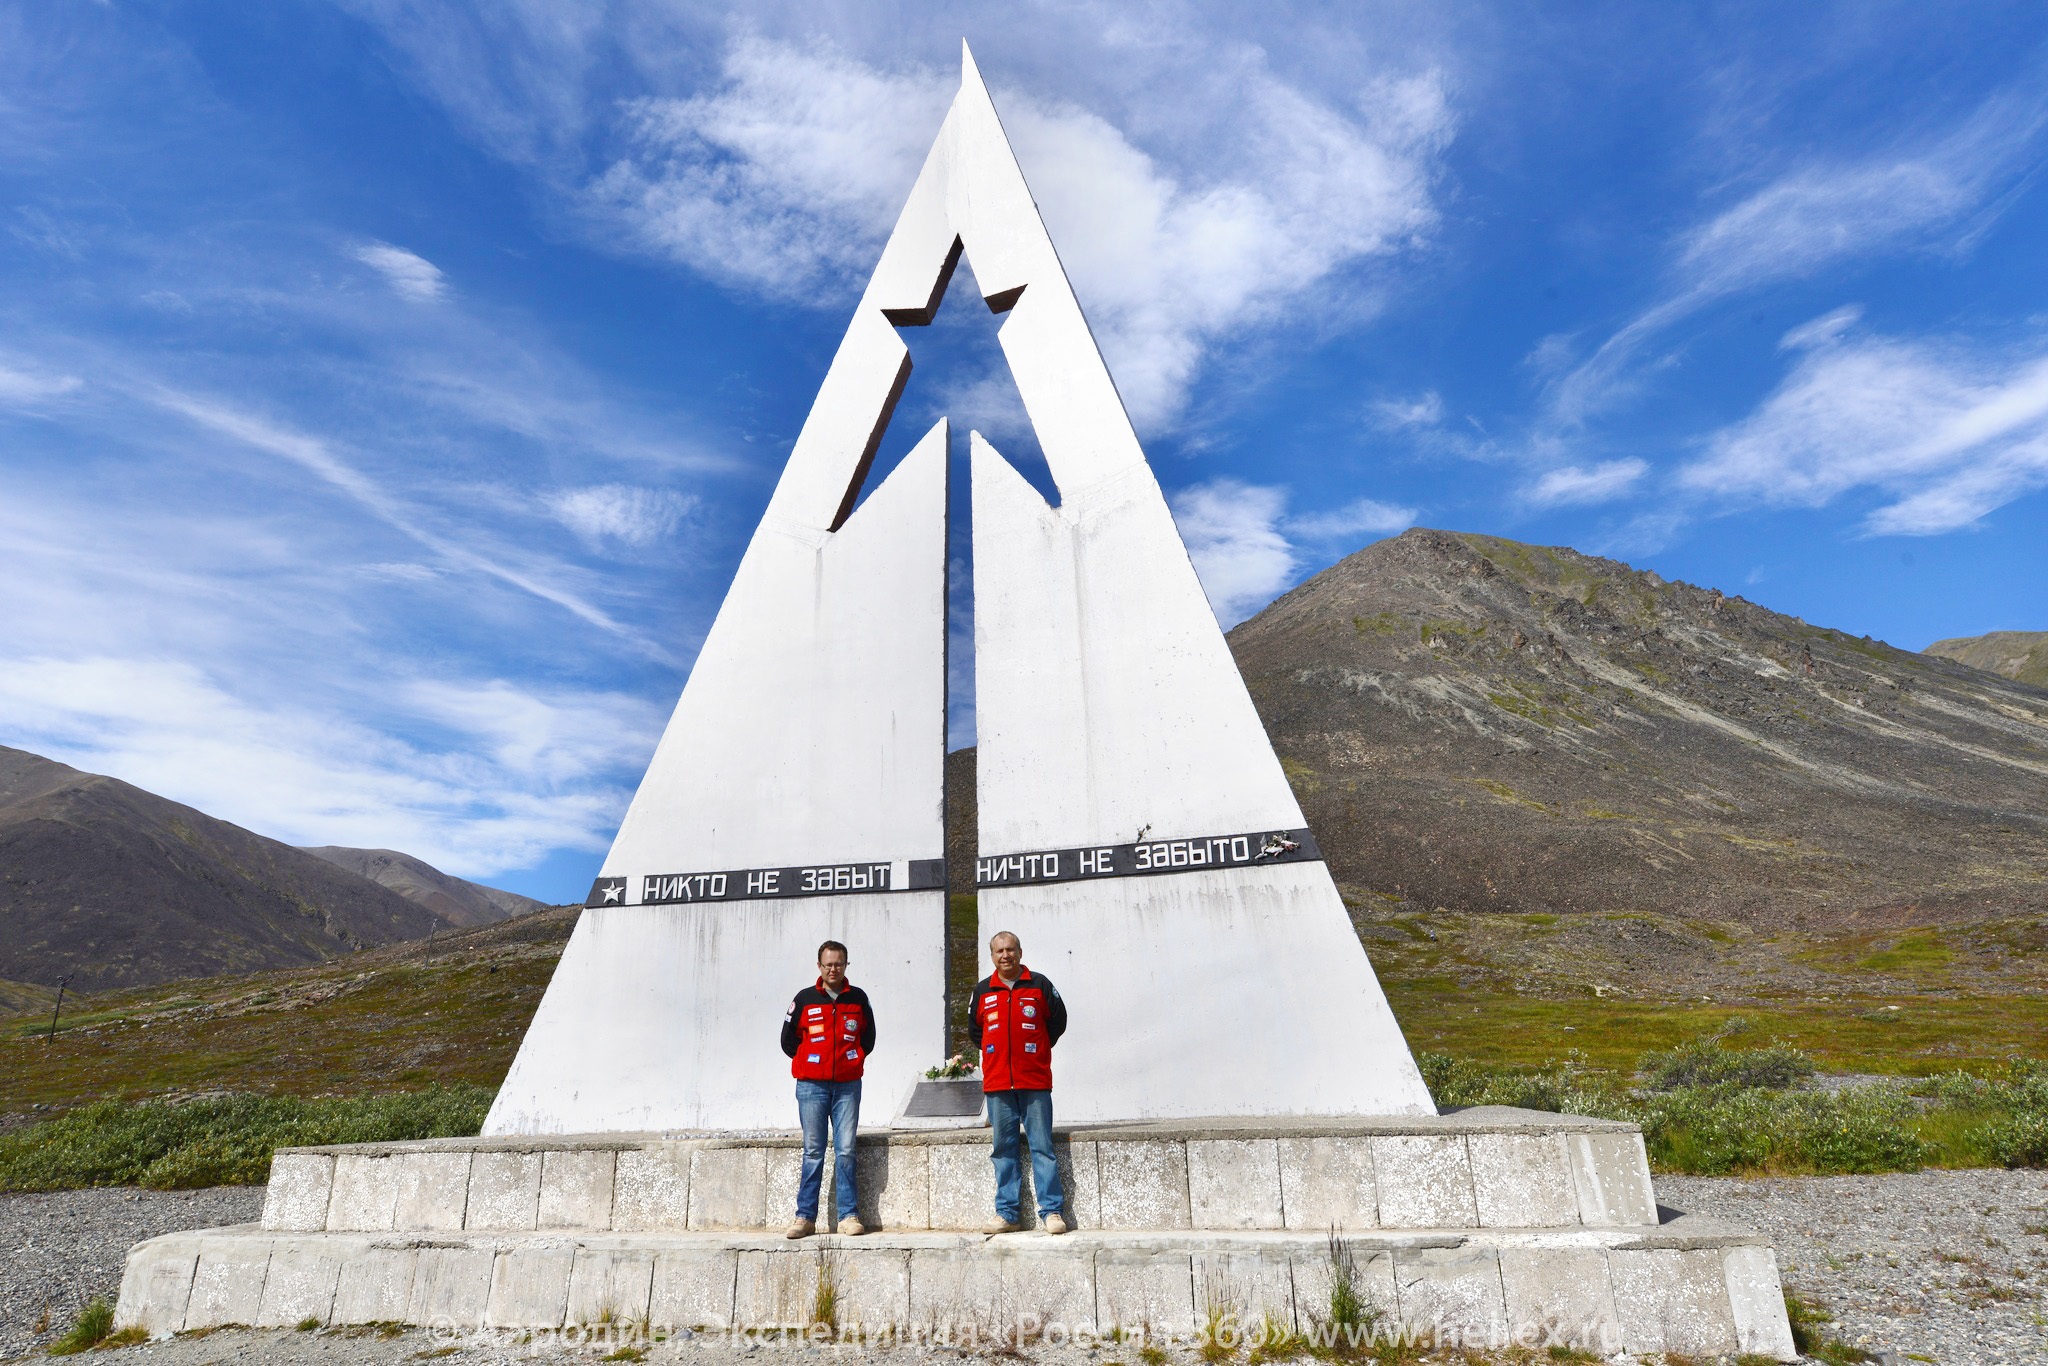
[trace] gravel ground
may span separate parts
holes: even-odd
[[[261,1187],[228,1187],[207,1190],[170,1192],[114,1188],[41,1194],[0,1194],[0,1359],[18,1356],[63,1333],[94,1295],[116,1296],[127,1251],[133,1243],[171,1231],[253,1221],[260,1216],[263,1192]]]
[[[2048,1172],[1969,1171],[1856,1177],[1755,1180],[1663,1177],[1656,1183],[1663,1204],[1755,1226],[1775,1241],[1787,1285],[1835,1313],[1832,1335],[1901,1363],[1912,1358],[1945,1366],[2048,1366]],[[261,1190],[226,1188],[201,1192],[94,1191],[0,1197],[0,1360],[30,1352],[56,1335],[94,1294],[114,1295],[128,1245],[161,1232],[252,1220],[260,1210]],[[453,1362],[592,1361],[622,1343],[565,1338],[453,1340],[415,1329],[389,1338],[372,1331],[305,1333],[231,1330],[129,1348],[103,1360],[182,1366],[248,1362],[359,1366],[438,1358]],[[647,1359],[705,1366],[805,1366],[843,1353],[802,1344],[702,1336],[651,1345]],[[1102,1366],[1133,1353],[1038,1349],[1028,1352],[1037,1366]],[[903,1348],[882,1355],[895,1362],[959,1362],[957,1353]]]
[[[1973,1170],[1824,1178],[1733,1179],[1665,1176],[1655,1180],[1660,1203],[1753,1227],[1773,1239],[1785,1285],[1836,1315],[1828,1334],[1867,1351],[1955,1366],[2002,1366],[2048,1360],[2048,1171]]]

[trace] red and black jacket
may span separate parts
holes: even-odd
[[[865,991],[848,982],[835,999],[827,994],[821,980],[797,993],[784,1020],[781,1033],[782,1051],[792,1059],[792,1075],[799,1080],[841,1082],[860,1080],[863,1074],[865,1057],[874,1050],[876,1035],[874,1016]]]
[[[1062,999],[1049,979],[1021,967],[1014,987],[993,975],[975,986],[970,1026],[972,1038],[980,1051],[984,1092],[1021,1089],[1048,1090],[1052,1087],[1051,1050],[1067,1027],[1067,1013]]]

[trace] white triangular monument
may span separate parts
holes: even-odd
[[[1009,928],[1064,993],[1074,1025],[1054,1060],[1061,1121],[1225,1115],[1424,1115],[1436,1112],[1243,684],[972,60],[963,51],[963,82],[865,292],[484,1131],[488,1134],[789,1127],[794,1111],[776,1027],[819,939],[844,939],[884,1031],[862,1102],[870,1124],[894,1112],[911,1075],[942,1047],[946,454],[942,422],[857,509],[861,488],[911,364],[896,327],[930,322],[964,251],[987,306],[1007,315],[998,335],[1061,498],[1053,508],[977,433],[971,442],[980,821],[976,870],[982,937]]]

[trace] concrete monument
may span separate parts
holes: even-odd
[[[828,1302],[840,1329],[981,1348],[1032,1332],[1184,1334],[1218,1323],[1328,1334],[1337,1274],[1391,1327],[1442,1344],[1794,1357],[1771,1247],[1754,1233],[1658,1209],[1640,1131],[1628,1123],[1497,1108],[1437,1114],[1276,762],[971,61],[481,1137],[279,1151],[260,1224],[157,1237],[130,1252],[116,1323],[161,1332],[253,1325],[408,1323],[530,1332],[601,1325],[810,1329]],[[984,930],[1012,928],[1066,993],[1075,1022],[1058,1060],[1060,1162],[1074,1234],[977,1234],[993,1199],[986,1135],[972,1129],[882,1129],[914,1069],[942,1047],[946,431],[941,423],[862,501],[870,465],[910,365],[894,327],[930,321],[964,251],[989,308],[1060,495],[1052,507],[978,435],[971,441],[981,818],[976,874]],[[791,971],[827,936],[845,941],[878,1013],[886,1067],[870,1068],[857,1156],[864,1237],[792,1244],[779,1235],[799,1173],[791,1121],[789,1072],[774,1042]]]

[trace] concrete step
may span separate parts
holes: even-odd
[[[1650,1229],[1538,1228],[1473,1230],[1377,1229],[1333,1239],[1327,1232],[1079,1232],[1062,1237],[914,1232],[788,1240],[751,1233],[279,1233],[254,1225],[157,1237],[133,1250],[122,1287],[117,1323],[161,1333],[225,1326],[401,1322],[467,1329],[549,1330],[611,1322],[729,1330],[802,1329],[815,1324],[828,1286],[837,1330],[986,1344],[1017,1331],[1071,1340],[1113,1331],[1186,1336],[1213,1322],[1243,1333],[1267,1324],[1302,1333],[1328,1332],[1332,1285],[1339,1263],[1388,1329],[1397,1324],[1442,1345],[1568,1345],[1600,1352],[1753,1353],[1792,1359],[1774,1255],[1762,1238],[1712,1221],[1676,1215]]]
[[[1104,1231],[1474,1229],[1549,1226],[1638,1229],[1656,1224],[1656,1208],[1640,1131],[1634,1125],[1500,1107],[1481,1107],[1428,1118],[1230,1119],[1061,1127],[1054,1144],[1072,1224]],[[796,1133],[744,1135],[619,1135],[470,1139],[281,1150],[274,1161],[262,1225],[277,1232],[502,1231],[658,1232],[780,1229],[793,1214],[801,1152]],[[987,1130],[862,1132],[857,1146],[859,1214],[870,1227],[899,1231],[975,1229],[995,1211]],[[826,1222],[836,1222],[829,1157],[823,1191]],[[1027,1165],[1024,1218],[1034,1217]]]

